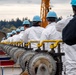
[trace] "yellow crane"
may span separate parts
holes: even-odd
[[[41,3],[41,9],[40,14],[42,21],[41,27],[42,25],[42,27],[46,27],[47,23],[46,16],[50,9],[51,9],[50,6],[50,0],[42,0]]]

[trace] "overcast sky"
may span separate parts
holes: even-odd
[[[40,3],[42,1],[40,0],[0,0],[0,3],[4,4],[9,3],[7,4],[12,3]],[[54,3],[52,4],[57,3],[55,4],[64,3],[69,3],[71,1],[69,0],[51,0],[51,3]]]
[[[13,18],[16,19],[18,16],[21,20],[23,17],[29,17],[27,18],[32,19],[33,16],[37,14],[38,15],[40,15],[40,10],[41,0],[0,0],[0,20],[3,19],[1,20],[7,19],[5,20],[9,20]],[[70,0],[49,0],[52,2],[50,2],[53,7],[52,10],[56,12],[58,15],[58,16],[62,16],[65,17],[70,15],[71,13],[72,15],[72,8],[71,10]]]

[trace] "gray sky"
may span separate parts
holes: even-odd
[[[41,2],[41,0],[0,0],[0,4],[4,4],[17,3],[21,4],[24,3],[36,3],[36,4]],[[52,4],[53,2],[53,4],[56,3],[56,4],[63,3],[69,3],[71,1],[69,0],[50,0]]]
[[[32,20],[33,16],[36,15],[40,15],[40,12],[41,0],[0,0],[0,20],[4,20],[5,19],[7,20],[16,19],[18,16],[21,20],[23,17],[27,17]],[[53,5],[53,6],[52,10],[56,12],[58,16],[61,16],[66,17],[70,15],[71,14],[73,14],[72,11],[70,3],[70,0],[49,0],[51,1],[51,5]]]

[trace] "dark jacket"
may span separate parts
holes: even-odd
[[[73,45],[76,44],[76,16],[71,20],[70,21],[63,30],[62,32],[62,36],[63,42],[64,42],[69,45]]]

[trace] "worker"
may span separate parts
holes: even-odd
[[[21,27],[20,30],[23,31],[24,31],[24,27]]]
[[[14,31],[13,29],[12,32],[8,33],[7,40],[7,42],[12,42],[13,41],[13,37],[16,33],[15,29]]]
[[[20,29],[18,29],[20,28],[16,29],[16,34],[12,37],[12,41],[15,42],[21,41],[20,40],[20,39],[18,35],[20,33]]]
[[[76,45],[68,46],[70,45],[64,44],[65,57],[65,61],[66,71],[66,75],[76,75]],[[71,21],[76,15],[76,0],[71,0],[71,4],[73,9],[74,15],[66,18],[67,19],[63,19],[57,23],[56,28],[58,31],[62,32],[65,27],[70,23],[68,22],[72,22]],[[72,26],[71,25],[71,27],[72,27]],[[72,32],[72,31],[71,30],[71,32]],[[70,34],[70,33],[69,32],[69,34]],[[67,36],[68,36],[68,35],[67,34]]]
[[[41,18],[37,15],[33,17],[33,23],[32,27],[29,28],[25,30],[23,37],[23,41],[26,43],[30,41],[40,41],[40,37],[42,33],[42,32],[44,29],[44,28],[39,26],[41,26]],[[33,49],[34,47],[34,51],[37,47],[37,46],[34,42],[31,46]]]
[[[6,42],[12,42],[12,36],[14,32],[13,33],[11,32],[9,33],[8,33],[7,37]]]
[[[16,34],[19,34],[21,30],[19,28],[17,29],[16,30]]]
[[[28,20],[24,20],[22,25],[24,26],[20,28],[21,31],[19,35],[21,41],[22,40],[23,42],[22,38],[23,40],[23,35],[26,29],[30,27],[30,22]]]
[[[7,33],[6,38],[4,36],[1,41],[2,42],[3,42],[7,40],[10,36],[10,33]]]
[[[23,28],[25,27],[21,27],[20,30],[21,31],[19,35],[22,36],[23,33],[25,29]]]
[[[48,24],[42,33],[41,37],[41,41],[46,40],[55,40],[60,39],[61,35],[60,32],[57,31],[55,25],[56,27],[57,14],[53,11],[49,11],[46,18],[48,22]],[[45,43],[45,50],[46,50],[50,51],[51,50],[50,47],[50,43]]]
[[[64,42],[69,45],[75,45],[76,43],[75,39],[76,41],[76,34],[75,36],[76,30],[76,0],[75,0],[71,2],[74,14],[72,18],[69,22],[65,27],[62,32],[62,36],[63,42]]]
[[[22,25],[25,27],[22,27],[19,29],[20,28],[16,29],[16,32],[17,34],[13,36],[13,42],[23,41],[22,38],[24,33],[24,29],[25,31],[28,27],[29,29],[30,23],[28,20],[24,20]]]
[[[20,30],[22,32],[19,33],[19,37],[22,38],[24,31],[24,27],[21,27]]]
[[[14,30],[12,30],[12,35],[13,37],[16,33],[16,31]]]
[[[30,22],[28,20],[24,20],[23,22],[24,30],[25,30],[30,27]]]
[[[56,24],[57,18],[57,14],[53,11],[49,11],[46,17],[46,18],[48,22],[48,24],[42,33],[41,38],[41,42],[44,40],[61,40],[62,39],[61,34],[60,32],[56,30],[56,26],[57,22]],[[50,46],[50,45],[54,43],[45,43],[45,50],[48,50],[50,52],[51,51]],[[58,53],[57,47],[54,49],[56,53],[57,51]],[[62,43],[61,46],[61,52],[63,52],[62,47]],[[64,69],[62,72],[62,75],[64,75]],[[62,61],[63,63],[64,60],[64,56]],[[63,66],[63,68],[64,68],[64,67]]]

